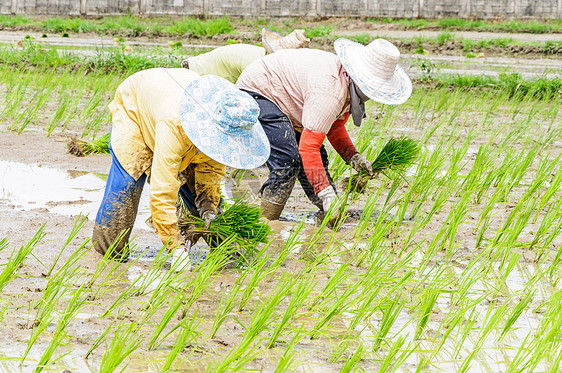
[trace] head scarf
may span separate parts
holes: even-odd
[[[353,118],[353,123],[358,127],[361,125],[362,119],[366,117],[365,110],[365,102],[369,99],[359,88],[351,79],[349,84],[350,100],[350,111]]]

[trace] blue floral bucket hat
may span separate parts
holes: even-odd
[[[410,96],[412,92],[412,84],[410,79],[403,69],[398,65],[400,54],[398,48],[388,41],[383,39],[376,39],[366,46],[341,37],[333,43],[335,50],[343,66],[353,81],[366,96],[375,101],[383,104],[396,105],[404,103]]]
[[[259,106],[251,96],[237,88],[234,84],[218,76],[206,75],[190,82],[185,89],[180,102],[180,113],[181,125],[190,141],[203,153],[214,160],[222,164],[239,169],[250,169],[259,167],[266,162],[270,154],[270,146],[267,136],[258,120]]]

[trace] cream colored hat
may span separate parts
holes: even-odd
[[[304,30],[295,30],[288,35],[283,37],[283,35],[266,28],[262,28],[262,41],[264,47],[268,53],[273,53],[281,49],[289,49],[308,48],[310,41],[310,39],[306,37],[306,34]]]
[[[381,39],[377,39],[365,46],[347,39],[341,38],[335,41],[334,46],[336,52],[347,73],[364,94],[374,101],[385,104],[396,105],[404,103],[410,96],[412,92],[412,84],[410,78],[398,64],[400,56],[398,48],[388,41]]]

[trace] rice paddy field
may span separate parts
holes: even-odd
[[[201,53],[218,40],[210,36],[178,45],[159,34],[148,40],[137,40],[122,31],[110,33],[112,38],[123,34],[129,44],[119,40],[94,48],[69,29],[70,47],[41,42],[44,24],[0,32],[0,36],[18,36],[0,48],[0,371],[141,372],[364,372],[559,372],[562,355],[562,86],[560,53],[519,55],[510,48],[498,47],[493,53],[509,60],[505,66],[530,65],[543,58],[549,67],[530,76],[508,69],[486,73],[459,74],[459,66],[447,66],[446,73],[432,61],[442,55],[424,40],[426,53],[406,53],[401,63],[414,78],[414,94],[404,105],[393,107],[367,103],[367,119],[360,128],[347,124],[356,147],[371,161],[391,138],[415,139],[421,150],[413,164],[402,172],[381,172],[362,193],[346,192],[345,179],[353,175],[349,167],[330,149],[331,171],[348,203],[347,218],[334,231],[316,218],[316,210],[297,185],[280,221],[269,223],[273,232],[241,268],[225,269],[225,250],[213,250],[200,267],[176,272],[156,233],[144,223],[149,216],[146,185],[133,234],[133,254],[126,264],[106,260],[93,250],[89,238],[111,160],[105,153],[77,157],[67,153],[68,138],[91,140],[109,133],[111,118],[106,107],[119,83],[137,70],[159,66],[178,67],[185,55]],[[256,192],[267,173],[260,169],[245,173],[230,171],[222,190],[226,198],[256,202]],[[338,35],[338,25],[318,24],[318,38]],[[472,60],[461,47],[455,54],[463,63]],[[233,40],[241,35],[231,30],[215,34]],[[331,50],[327,38],[313,46]],[[560,25],[553,23],[548,30],[556,36]],[[245,26],[255,33],[261,22]],[[106,36],[91,32],[88,41]],[[368,28],[355,30],[359,36],[370,32]],[[477,25],[494,33],[494,25]],[[333,27],[323,36],[321,27]],[[415,38],[403,42],[420,44]]]

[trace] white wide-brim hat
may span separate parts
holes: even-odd
[[[263,45],[268,53],[273,53],[279,50],[284,49],[289,49],[308,48],[310,41],[310,39],[306,37],[306,33],[305,30],[300,30],[298,29],[293,31],[289,34],[285,36],[269,29],[263,28],[261,33]]]
[[[180,102],[180,114],[181,124],[187,136],[196,148],[212,159],[222,164],[239,169],[250,169],[259,167],[266,162],[270,154],[270,146],[267,136],[258,120],[259,112],[259,107],[255,100],[248,94],[240,90],[233,84],[225,79],[211,75],[206,75],[190,82],[185,89]]]
[[[410,96],[412,92],[412,84],[410,79],[403,69],[398,65],[400,54],[398,48],[391,43],[383,39],[376,39],[366,46],[341,37],[333,43],[335,50],[346,71],[354,82],[366,96],[375,101],[383,104],[396,105],[404,103]]]

